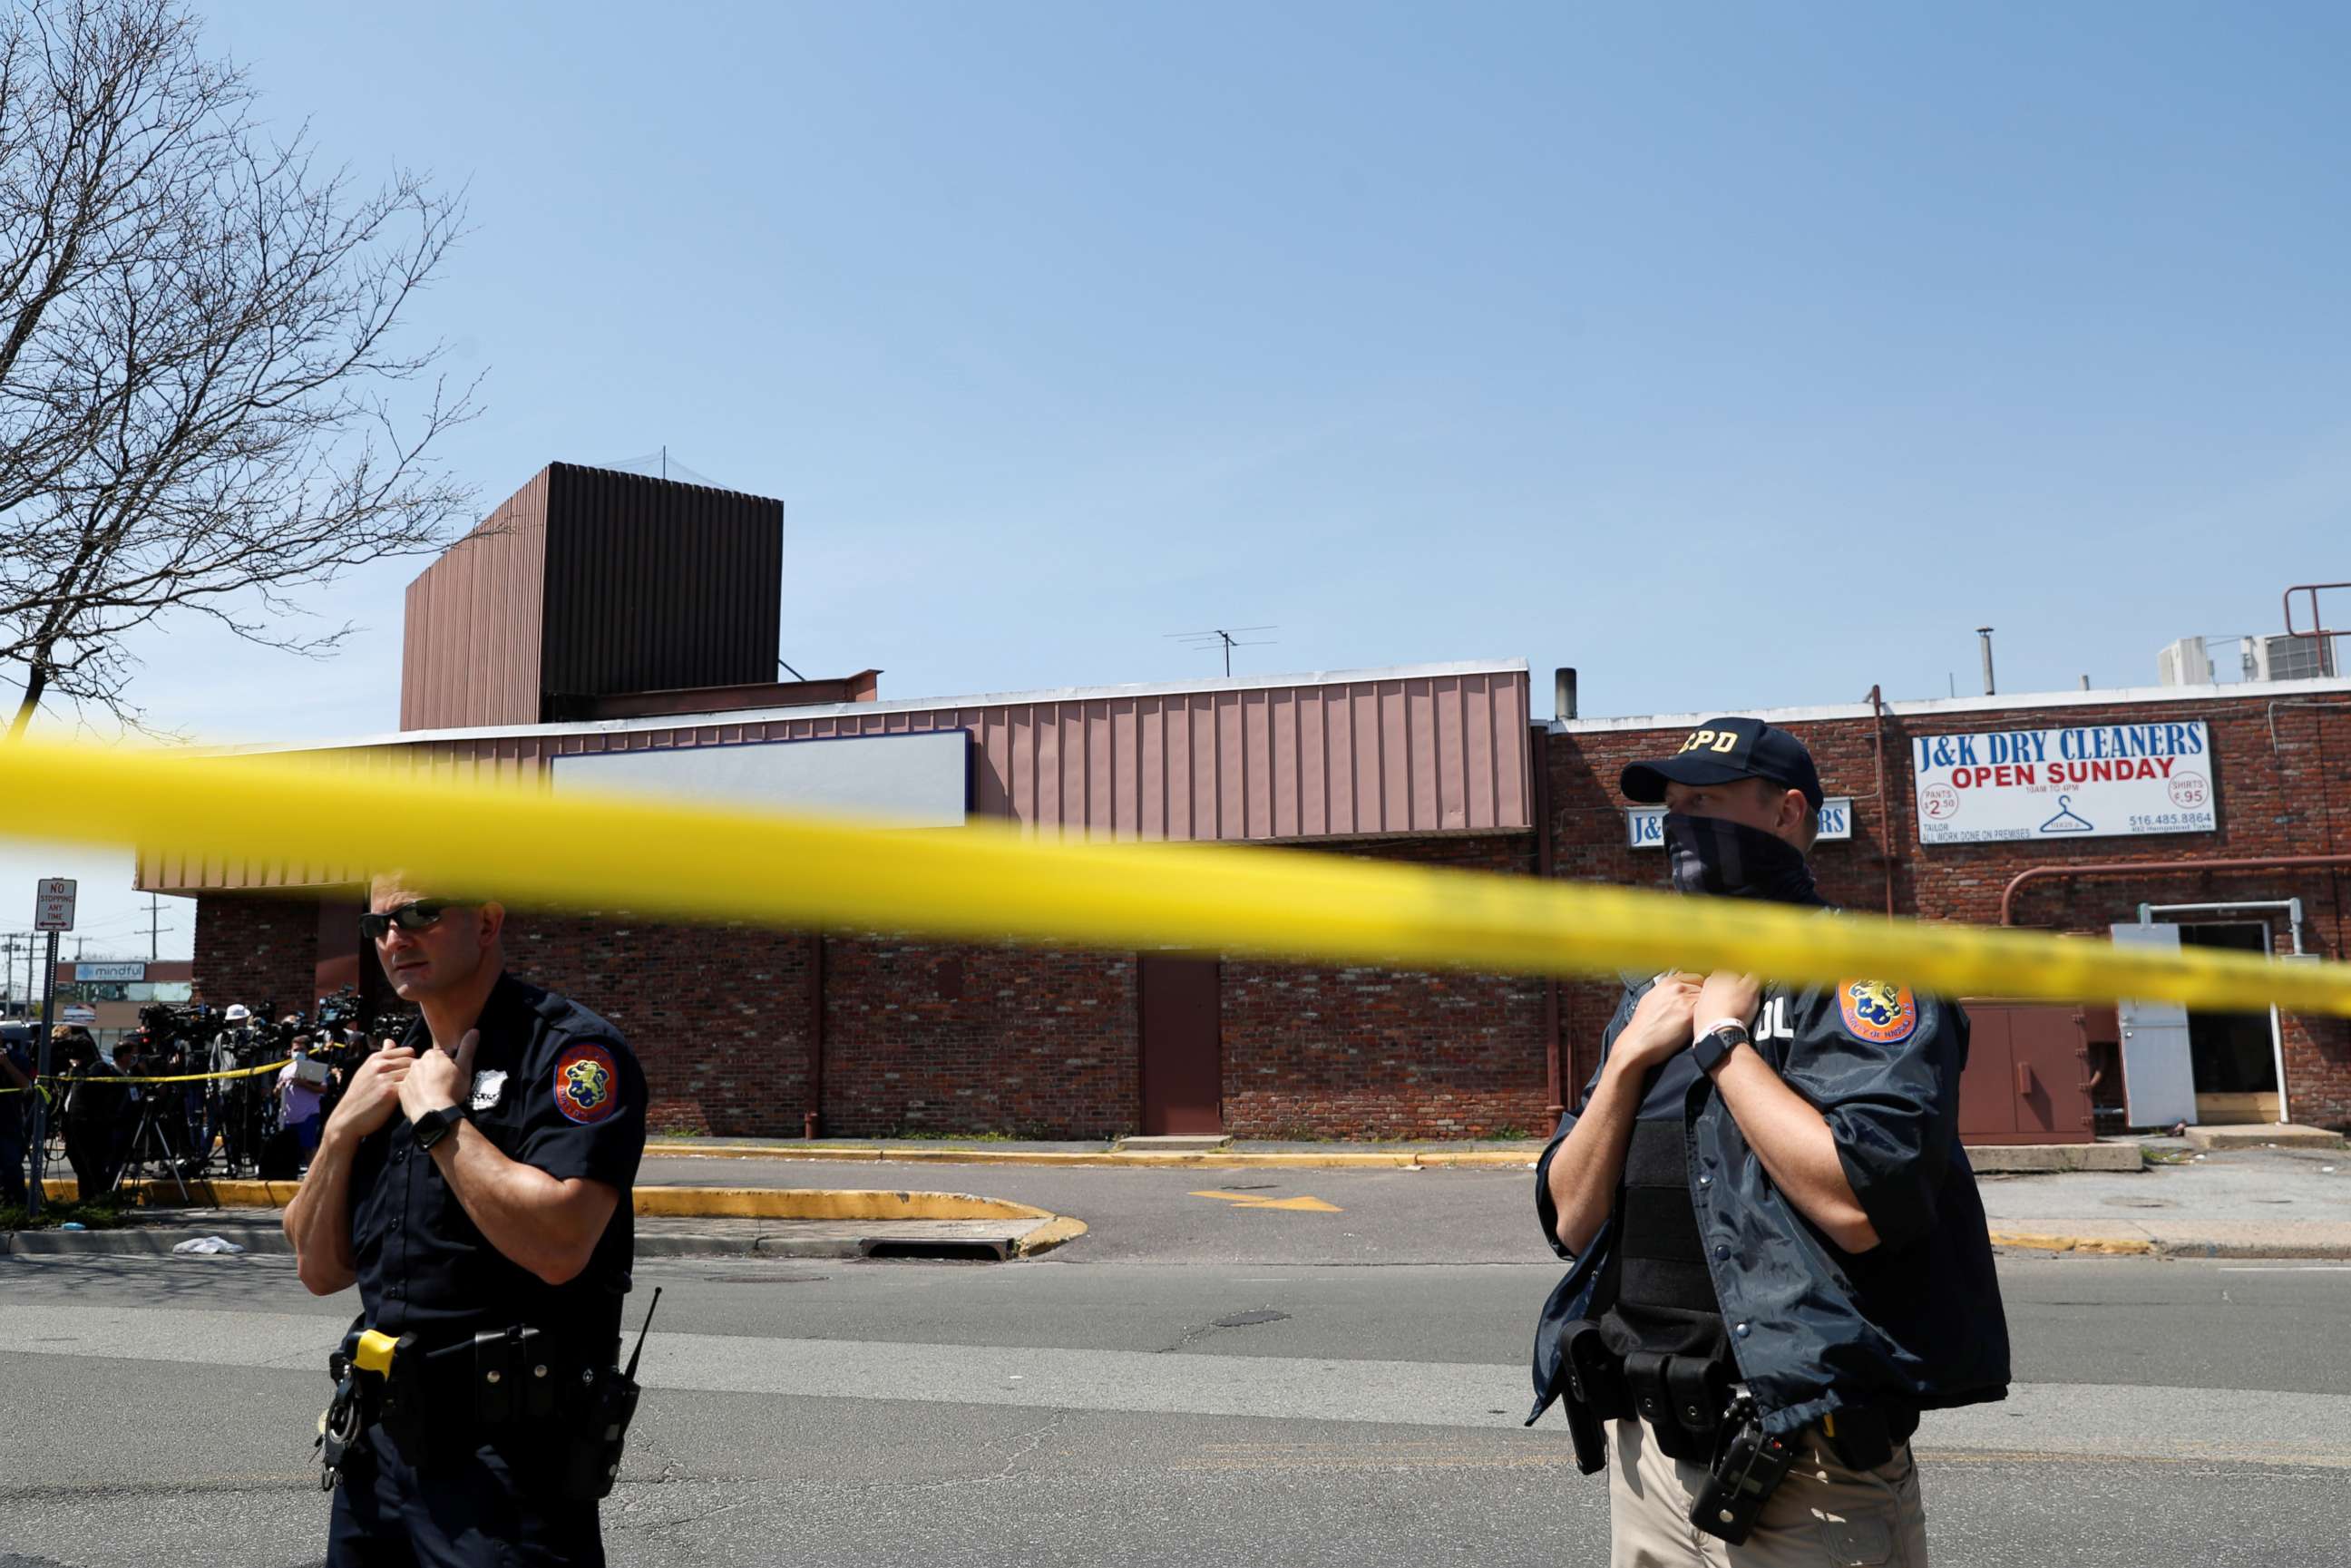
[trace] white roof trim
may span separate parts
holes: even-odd
[[[1886,702],[1887,713],[1929,718],[1948,715],[1958,720],[1971,715],[2125,704],[2172,704],[2221,700],[2288,700],[2298,696],[2351,694],[2351,678],[2325,677],[2299,680],[2013,694]],[[1712,710],[1706,712],[1552,720],[1548,727],[1552,734],[1603,733],[1615,731],[1688,729],[1718,716],[1751,716],[1778,725],[1868,718],[1873,709],[1865,703],[1830,706]]]
[[[972,708],[1034,706],[1321,685],[1351,685],[1468,675],[1527,674],[1530,664],[1522,658],[1500,661],[1468,661],[1168,683],[1127,685],[775,708],[731,710],[709,714],[661,715],[576,723],[414,730],[337,741],[234,744],[190,748],[191,755],[255,755],[304,753],[437,742],[619,734],[661,729],[683,729],[911,712],[937,712]]]

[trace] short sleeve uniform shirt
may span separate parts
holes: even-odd
[[[632,1187],[645,1137],[646,1087],[640,1064],[612,1026],[569,999],[502,975],[482,1011],[470,1095],[460,1102],[473,1124],[507,1156],[559,1179],[584,1178],[617,1186],[621,1197],[585,1270],[563,1285],[549,1285],[497,1251],[474,1224],[429,1152],[417,1148],[408,1119],[401,1113],[360,1145],[351,1176],[352,1241],[367,1324],[392,1335],[414,1332],[431,1347],[526,1323],[591,1357],[609,1355],[618,1336],[622,1298],[630,1288],[633,1245]],[[420,1023],[404,1042],[421,1051],[434,1047]]]

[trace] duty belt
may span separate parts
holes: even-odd
[[[632,1418],[640,1391],[634,1376],[643,1345],[643,1331],[625,1372],[616,1365],[618,1342],[604,1359],[582,1359],[532,1326],[517,1325],[428,1350],[414,1333],[397,1336],[355,1325],[328,1362],[336,1392],[319,1424],[316,1446],[322,1463],[322,1490],[331,1490],[341,1477],[366,1427],[378,1424],[406,1460],[419,1466],[461,1448],[448,1439],[461,1435],[479,1438],[532,1427],[553,1426],[562,1434],[559,1480],[565,1496],[584,1500],[606,1496],[616,1478],[626,1429]]]
[[[569,1388],[593,1385],[596,1369],[575,1357],[558,1359],[541,1331],[525,1324],[427,1350],[415,1333],[392,1336],[378,1330],[354,1327],[328,1363],[338,1389],[322,1425],[319,1446],[326,1473],[322,1484],[330,1489],[360,1428],[380,1423],[404,1456],[419,1459],[433,1449],[429,1437],[463,1428],[493,1428],[554,1419]]]

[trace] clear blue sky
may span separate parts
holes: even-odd
[[[2152,684],[2157,648],[2180,633],[2272,630],[2288,581],[2351,576],[2351,205],[2345,199],[2351,12],[2338,6],[1395,6],[1328,5],[214,5],[211,38],[249,65],[267,111],[370,179],[403,162],[471,185],[475,232],[413,319],[482,371],[487,413],[447,449],[489,504],[549,460],[615,461],[661,446],[716,481],[787,500],[785,655],[810,675],[882,665],[885,696],[1183,677],[1214,665],[1160,634],[1217,624],[1280,623],[1239,669],[1295,670],[1515,654],[1581,670],[1586,712],[1626,713],[1933,695],[1975,678],[1975,625],[1997,625],[2003,689]],[[212,740],[373,733],[395,727],[401,566],[357,576],[321,604],[372,631],[331,665],[257,656],[195,632],[156,642],[142,694],[157,716]]]

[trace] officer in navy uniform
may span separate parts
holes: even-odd
[[[1922,1411],[2004,1397],[2009,1344],[1983,1210],[1955,1127],[1969,1025],[1959,1007],[1885,978],[1782,988],[1729,973],[1661,975],[1627,985],[1580,1112],[1565,1115],[1539,1165],[1536,1199],[1545,1239],[1573,1265],[1543,1310],[1534,1354],[1535,1419],[1556,1399],[1564,1402],[1583,1469],[1610,1467],[1614,1564],[1926,1563],[1923,1507],[1908,1441]],[[1635,803],[1661,804],[1674,886],[1683,894],[1826,908],[1806,864],[1823,797],[1813,758],[1793,736],[1750,718],[1721,718],[1691,733],[1677,756],[1625,768],[1622,790]]]
[[[355,1069],[285,1221],[305,1287],[321,1295],[358,1285],[364,1327],[401,1343],[388,1375],[354,1375],[354,1434],[335,1481],[329,1564],[601,1564],[598,1505],[619,1452],[585,1449],[607,1425],[590,1404],[612,1377],[633,1252],[632,1189],[644,1142],[645,1083],[636,1058],[612,1026],[577,1004],[504,972],[501,905],[435,897],[391,874],[376,879],[362,924],[397,994],[422,1014],[404,1040],[386,1042]]]

